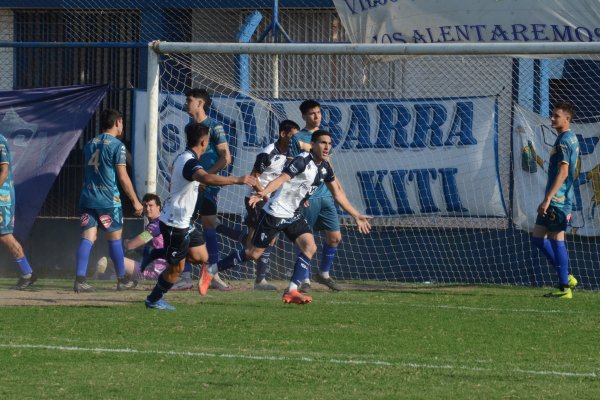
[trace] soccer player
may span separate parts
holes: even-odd
[[[575,114],[570,104],[561,102],[555,105],[551,117],[551,123],[558,135],[551,151],[548,169],[548,179],[543,200],[537,208],[537,218],[532,237],[533,244],[538,247],[555,268],[559,279],[559,290],[545,295],[550,297],[572,299],[572,288],[577,285],[577,280],[568,271],[568,256],[565,244],[565,232],[570,219],[574,195],[573,185],[576,172],[576,167],[580,150],[577,137],[570,129],[570,124]]]
[[[290,140],[300,129],[298,125],[294,121],[288,120],[284,120],[279,125],[279,137],[277,141],[265,147],[256,157],[251,175],[256,177],[258,181],[257,187],[262,190],[269,182],[280,175],[287,160],[288,149]],[[254,189],[250,189],[244,200],[247,212],[244,223],[248,228],[248,233],[244,236],[241,231],[234,230],[223,225],[217,226],[217,232],[224,234],[233,239],[238,241],[241,236],[247,249],[252,243],[252,238],[257,225],[260,213],[265,201],[261,201],[254,206],[250,206],[249,202],[251,197],[258,192]],[[268,272],[270,260],[270,255],[275,243],[276,237],[271,244],[266,248],[261,256],[256,260],[256,277],[254,287],[257,290],[276,290],[276,287],[268,283],[266,277]]]
[[[316,251],[316,246],[313,234],[305,219],[298,210],[304,200],[323,182],[329,187],[336,202],[353,217],[361,233],[366,234],[370,231],[369,217],[360,214],[351,204],[342,190],[336,185],[333,171],[327,160],[332,147],[331,134],[323,130],[317,130],[311,137],[311,152],[302,153],[285,166],[281,175],[270,182],[266,187],[250,200],[249,205],[256,204],[274,192],[262,209],[250,248],[235,251],[218,263],[203,267],[199,283],[200,295],[206,295],[212,277],[220,270],[225,270],[245,261],[258,259],[278,234],[282,231],[300,250],[289,285],[282,298],[285,303],[305,304],[311,302],[312,298],[298,291],[299,285],[308,276],[311,259]]]
[[[0,133],[0,242],[10,253],[14,257],[21,272],[21,276],[16,285],[16,289],[23,290],[29,287],[36,282],[37,278],[28,262],[21,245],[14,236],[15,195],[11,157],[7,139]]]
[[[135,215],[140,216],[143,210],[126,169],[126,148],[119,139],[123,132],[123,118],[119,110],[107,109],[101,112],[100,121],[100,126],[102,133],[88,142],[84,148],[84,161],[85,165],[83,187],[80,197],[80,224],[82,232],[76,258],[76,276],[73,289],[76,293],[93,291],[92,287],[86,280],[88,262],[91,250],[97,238],[98,227],[105,231],[107,237],[110,257],[114,263],[117,275],[117,290],[123,290],[130,289],[136,286],[137,282],[126,277],[124,263],[124,255],[122,243],[122,227],[123,219],[121,201],[116,179],[132,202]]]
[[[314,232],[325,230],[325,241],[322,246],[322,253],[317,275],[313,278],[317,282],[323,284],[336,292],[342,289],[330,275],[335,255],[342,238],[339,220],[334,200],[328,186],[322,183],[310,197],[309,203],[302,207],[302,212],[309,226]],[[290,143],[290,156],[295,157],[303,151],[309,151],[311,147],[311,135],[320,128],[321,120],[321,105],[315,100],[305,100],[299,107],[304,121],[306,125],[298,134],[293,137]],[[301,285],[300,291],[307,293],[311,289],[309,277]],[[344,191],[338,180],[335,184],[339,190]]]
[[[226,134],[222,125],[208,115],[212,100],[207,90],[198,88],[192,88],[185,93],[187,111],[195,123],[201,123],[209,128],[209,143],[205,153],[200,157],[200,162],[206,173],[217,174],[231,163],[231,159]],[[198,193],[198,197],[194,214],[195,218],[200,218],[210,262],[216,263],[219,259],[219,245],[216,232],[217,222],[217,204],[220,187],[202,184]],[[231,289],[217,275],[213,283],[213,288],[224,290]],[[191,274],[191,265],[187,264],[185,270]]]
[[[163,249],[163,239],[159,227],[159,219],[161,208],[161,200],[159,196],[153,193],[147,193],[142,197],[143,214],[149,221],[144,230],[139,234],[131,239],[122,240],[126,251],[132,251],[144,245],[143,251],[145,256],[154,249]],[[142,269],[139,262],[125,256],[124,261],[126,274],[136,279],[156,279],[161,272],[166,268],[166,262],[163,257],[154,260]],[[108,263],[107,257],[102,257],[98,262],[97,273],[104,273]]]
[[[172,310],[176,308],[166,302],[163,297],[177,281],[185,266],[186,257],[193,263],[205,263],[209,257],[203,238],[192,221],[200,184],[218,186],[237,184],[256,185],[256,179],[251,176],[220,176],[206,171],[202,166],[201,157],[209,145],[210,128],[198,123],[189,123],[185,129],[187,144],[187,149],[176,157],[171,168],[172,172],[168,197],[161,212],[159,219],[159,226],[164,242],[164,247],[168,266],[159,276],[156,285],[145,301],[146,308]]]

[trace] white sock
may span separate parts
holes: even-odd
[[[32,274],[30,273],[31,274],[22,275],[22,277],[23,279],[27,279],[31,278]]]
[[[218,271],[218,267],[216,263],[212,263],[214,264],[210,264],[207,269],[210,275],[212,276],[216,275]]]
[[[295,283],[291,282],[290,282],[288,287],[288,291],[293,291],[298,289],[298,287]]]
[[[329,279],[330,278],[329,271],[318,271],[319,275],[325,279]]]
[[[310,284],[310,279],[306,278],[308,279],[304,279],[303,282],[303,283],[307,283]]]

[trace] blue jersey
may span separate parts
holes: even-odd
[[[209,128],[209,143],[204,153],[200,158],[200,164],[204,170],[208,171],[212,168],[219,158],[219,155],[217,151],[217,146],[223,143],[227,143],[227,138],[223,126],[213,118],[208,117],[199,123]],[[209,186],[213,190],[219,190],[221,187],[213,186]]]
[[[84,148],[84,176],[83,187],[80,198],[80,208],[94,209],[120,207],[121,203],[116,177],[116,165],[126,165],[126,149],[122,142],[110,134],[103,133],[88,142]]]
[[[573,184],[576,176],[576,169],[580,150],[577,137],[569,130],[559,135],[555,142],[550,154],[550,158],[548,170],[548,181],[546,187],[546,193],[548,192],[555,180],[558,173],[560,164],[564,162],[568,164],[568,176],[551,200],[551,205],[563,210],[568,215],[571,211],[574,195]]]
[[[310,144],[313,133],[303,128],[303,129],[291,137],[290,141],[288,155],[291,157],[295,157],[305,151],[301,149],[299,142]],[[314,192],[311,196],[311,198],[331,197],[332,195],[323,181],[319,186]]]
[[[15,196],[10,151],[8,145],[7,139],[0,133],[0,164],[8,164],[8,175],[4,183],[0,188],[0,206],[9,206],[14,205],[14,200]]]

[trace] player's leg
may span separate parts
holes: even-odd
[[[0,207],[0,242],[9,252],[15,260],[20,270],[20,277],[16,285],[16,289],[23,290],[32,285],[37,279],[24,253],[22,246],[16,239],[13,234],[14,230],[14,213],[15,209],[14,204]]]
[[[200,193],[198,199],[196,206],[196,214],[200,216],[203,232],[209,259],[207,263],[211,264],[219,263],[219,246],[216,228],[218,224],[217,221],[217,210],[218,192],[208,187],[204,192]],[[230,290],[229,286],[216,274],[211,281],[211,288],[219,290]]]
[[[146,299],[145,304],[147,308],[174,310],[176,308],[166,303],[163,299],[164,295],[168,292],[177,281],[181,273],[185,267],[185,261],[188,256],[188,251],[191,245],[198,246],[203,246],[203,239],[197,230],[193,228],[185,229],[173,228],[161,222],[159,224],[161,233],[163,238],[166,257],[167,267],[158,277],[156,285]]]
[[[288,239],[294,243],[298,249],[298,255],[294,265],[293,273],[287,288],[284,292],[282,299],[284,303],[290,303],[303,304],[311,302],[312,298],[302,293],[298,290],[300,285],[308,277],[310,266],[310,262],[315,253],[317,248],[312,231],[302,216],[283,227],[283,231]]]
[[[171,290],[190,290],[193,288],[192,275],[193,266],[189,259],[185,261],[184,269],[180,276],[180,279],[174,285]]]
[[[276,290],[276,287],[268,283],[267,276],[269,269],[271,253],[274,247],[276,241],[275,237],[262,252],[262,254],[256,259],[255,266],[255,279],[254,290]],[[249,198],[245,198],[246,216],[245,223],[248,228],[248,233],[245,244],[246,248],[250,248],[252,246],[252,242],[260,216],[260,213],[265,203],[264,201],[260,202],[253,207],[249,203]]]
[[[327,286],[331,289],[337,291],[342,289],[333,279],[330,275],[337,249],[342,239],[339,220],[333,197],[324,197],[320,199],[320,211],[316,222],[313,227],[313,231],[325,230],[325,241],[322,247],[322,253],[317,274],[314,279],[318,282]]]
[[[570,219],[570,215],[565,214],[562,209],[550,205],[547,211],[547,215],[543,217],[545,220],[544,224],[547,230],[546,234],[554,255],[554,265],[557,273],[559,284],[559,290],[548,294],[549,297],[555,297],[568,299],[572,298],[572,292],[569,286],[568,257],[565,241],[565,232]],[[576,285],[576,281],[573,276],[571,282]]]
[[[81,237],[76,256],[76,274],[74,284],[74,290],[76,293],[85,292],[92,292],[93,290],[92,286],[88,283],[86,278],[87,274],[87,268],[91,251],[97,237],[98,216],[95,210],[89,209],[85,209],[81,211],[80,219]]]
[[[312,232],[318,231],[315,228],[317,224],[321,210],[321,198],[316,198],[314,199],[309,199],[308,206],[301,208],[301,212],[305,219],[308,226],[311,228]],[[307,275],[299,287],[299,291],[303,293],[307,293],[311,291],[310,272],[310,266]]]
[[[126,290],[131,289],[137,286],[137,281],[132,279],[128,276],[126,276],[122,238],[123,219],[121,206],[107,209],[97,210],[100,214],[98,218],[98,226],[106,232],[109,256],[113,262],[117,278],[117,290]]]

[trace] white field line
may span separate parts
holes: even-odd
[[[577,314],[584,314],[588,315],[590,314],[569,310],[548,310],[526,309],[509,309],[489,307],[454,306],[452,305],[428,305],[412,303],[395,302],[393,301],[381,303],[374,303],[347,301],[328,301],[329,304],[339,304],[373,306],[371,305],[384,306],[392,306],[396,307],[401,306],[418,308],[441,309],[452,309],[470,311],[481,311],[498,312],[521,313],[557,314],[566,314],[570,315]]]
[[[580,377],[597,378],[597,374],[593,372],[575,372],[532,370],[526,370],[518,368],[502,370],[501,369],[470,367],[457,365],[443,365],[381,361],[329,359],[323,359],[304,357],[267,356],[200,352],[166,351],[141,350],[126,348],[91,348],[71,346],[62,346],[27,344],[0,344],[0,348],[41,350],[65,352],[121,353],[126,354],[157,355],[209,358],[237,359],[242,360],[297,362],[298,361],[309,363],[353,365],[370,365],[388,367],[394,367],[410,369],[429,369],[460,370],[472,372],[483,372],[519,374],[528,375],[547,375],[567,377]]]

